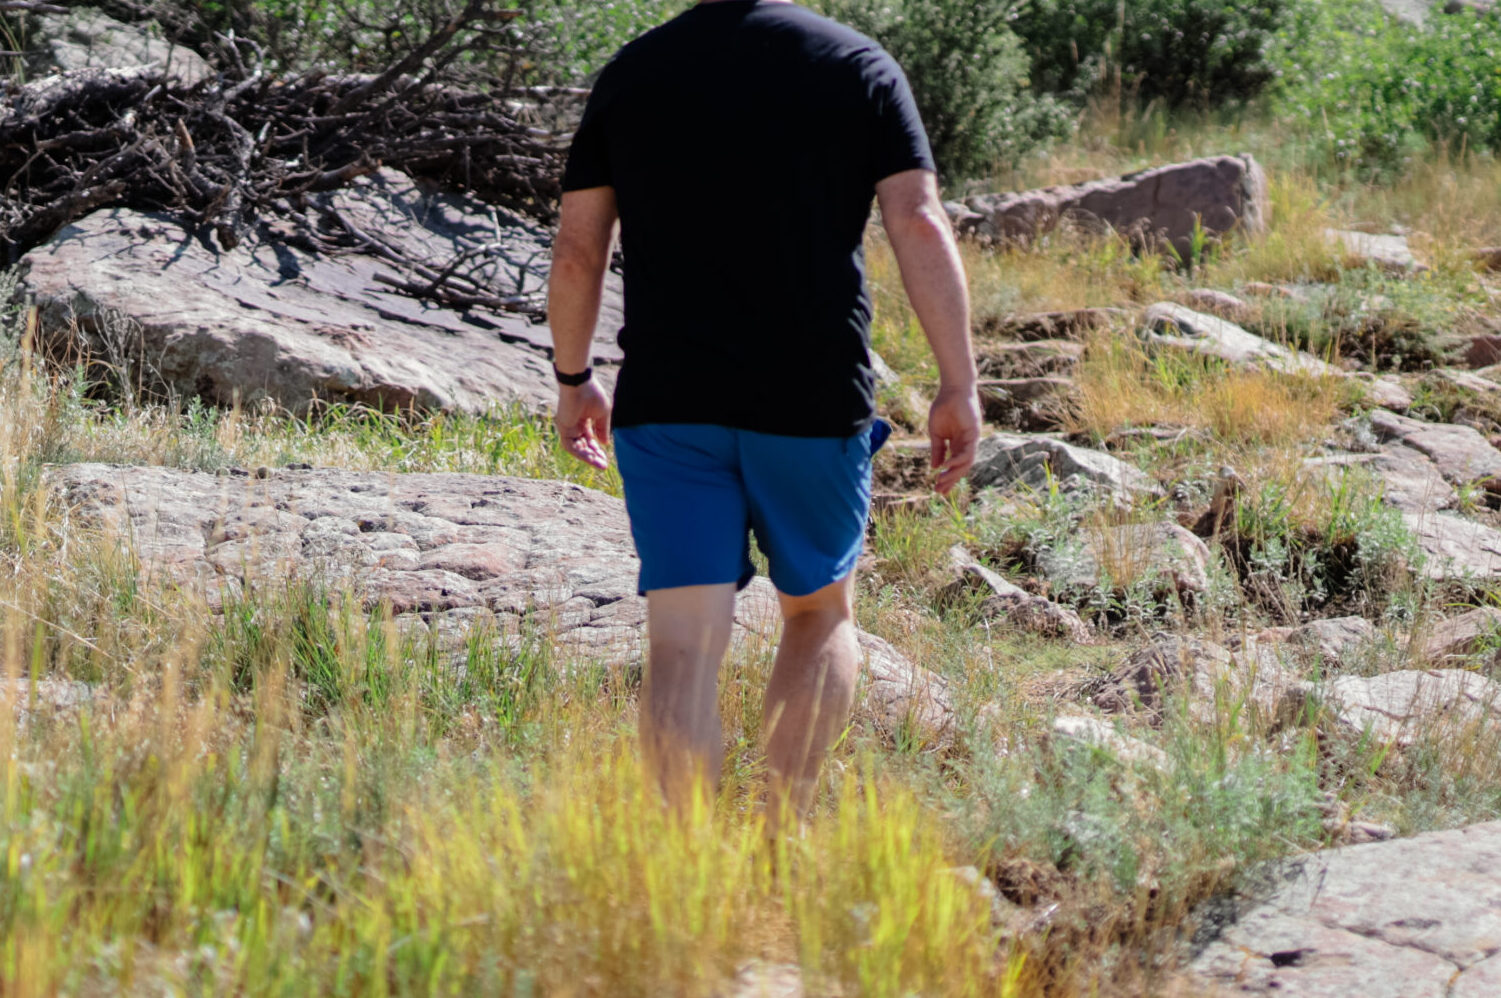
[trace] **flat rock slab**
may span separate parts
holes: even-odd
[[[1385,445],[1376,453],[1343,453],[1307,459],[1303,466],[1310,471],[1323,474],[1329,487],[1334,490],[1370,487],[1379,489],[1384,501],[1402,512],[1415,514],[1428,513],[1452,507],[1457,501],[1457,492],[1426,454],[1398,443]],[[1346,480],[1351,473],[1363,474],[1367,480],[1352,482]]]
[[[1149,307],[1143,315],[1144,337],[1149,346],[1170,348],[1216,357],[1235,365],[1263,367],[1287,373],[1300,373],[1312,376],[1343,377],[1345,373],[1313,356],[1264,339],[1223,318],[1199,312],[1177,303],[1158,303]]]
[[[390,263],[366,252],[332,256],[303,249],[285,232],[264,224],[231,250],[165,216],[115,209],[95,213],[64,229],[22,259],[25,289],[39,307],[48,351],[70,362],[79,356],[140,371],[148,382],[182,397],[199,396],[219,405],[268,399],[297,412],[318,401],[363,403],[387,410],[407,408],[484,412],[498,402],[516,401],[541,409],[556,395],[550,367],[551,330],[519,313],[442,308],[396,292],[376,277],[395,273]],[[316,199],[311,215],[322,211],[329,226],[353,225],[371,242],[392,245],[440,270],[463,251],[485,260],[498,295],[539,302],[549,265],[550,232],[461,195],[426,192],[399,172],[384,170]],[[612,277],[594,347],[595,360],[608,366],[621,358],[613,339],[623,313],[617,283]],[[600,372],[612,382],[612,367]]]
[[[1479,674],[1457,669],[1402,670],[1369,677],[1339,676],[1330,681],[1324,689],[1324,698],[1335,711],[1340,723],[1358,732],[1367,732],[1380,743],[1408,746],[1421,737],[1437,738],[1461,733],[1480,724],[1491,725],[1501,719],[1501,686]]]
[[[1495,995],[1501,980],[1501,856],[1501,821],[1459,829],[1327,851],[1283,865],[1271,896],[1249,908],[1192,962],[1190,972],[1195,995],[1273,994],[1287,998],[1462,996]]]
[[[145,585],[176,587],[218,607],[251,589],[284,586],[287,579],[306,578],[357,595],[370,607],[387,605],[404,631],[427,632],[446,649],[462,648],[465,636],[478,624],[492,628],[499,639],[540,632],[568,655],[632,669],[640,662],[646,615],[645,601],[636,594],[638,566],[622,501],[564,482],[454,474],[406,474],[316,470],[273,471],[265,478],[214,475],[163,468],[79,464],[50,468],[49,483],[73,529],[91,531],[133,553]],[[866,660],[862,699],[867,716],[881,730],[909,727],[938,739],[951,733],[952,709],[944,680],[914,665],[883,640],[861,633]],[[735,642],[762,646],[775,639],[780,622],[775,589],[762,577],[739,595],[735,618]]]
[[[1449,513],[1416,514],[1404,513],[1404,521],[1413,535],[1422,558],[1420,575],[1435,581],[1482,583],[1501,577],[1501,530]]]
[[[1393,234],[1373,234],[1356,231],[1329,229],[1325,236],[1340,247],[1347,258],[1361,265],[1369,264],[1387,272],[1399,274],[1417,272],[1427,269],[1414,256],[1405,237]]]
[[[1372,412],[1370,418],[1371,429],[1378,441],[1408,447],[1430,460],[1445,479],[1454,484],[1468,483],[1501,473],[1501,453],[1480,433],[1472,427],[1454,424],[1431,423],[1379,409]]]

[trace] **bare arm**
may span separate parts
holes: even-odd
[[[973,465],[980,432],[980,418],[976,388],[977,375],[971,346],[969,302],[963,265],[939,196],[934,175],[926,170],[913,170],[891,175],[878,183],[876,189],[885,228],[892,245],[908,297],[934,354],[940,373],[940,387],[928,416],[933,468],[939,469],[936,489],[947,493]]]
[[[592,340],[598,316],[617,218],[614,189],[602,187],[566,192],[562,198],[560,228],[555,239],[549,282],[548,317],[554,340],[554,363],[558,370],[572,375],[590,366]],[[555,421],[563,442],[573,456],[600,469],[607,467],[605,447],[609,434],[610,403],[601,387],[593,379],[577,387],[560,385]]]

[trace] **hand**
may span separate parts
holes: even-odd
[[[555,422],[564,446],[573,457],[600,470],[605,470],[608,465],[606,447],[610,432],[611,403],[603,390],[593,379],[577,387],[560,385]]]
[[[937,473],[935,488],[938,493],[947,494],[967,473],[974,463],[980,434],[981,416],[977,394],[973,386],[940,390],[930,409],[929,428],[932,467]]]

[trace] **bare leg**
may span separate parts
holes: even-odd
[[[810,807],[825,754],[845,726],[853,701],[859,659],[857,638],[853,620],[853,573],[843,579],[802,598],[779,595],[785,626],[765,698],[765,720],[769,782],[767,829],[773,836],[783,830],[785,824],[802,820]]]
[[[735,587],[731,583],[655,590],[647,593],[649,653],[640,706],[640,736],[646,765],[657,780],[670,806],[686,814],[695,792],[712,793],[719,778],[723,750],[721,722],[718,711],[718,671],[729,642],[734,611]]]

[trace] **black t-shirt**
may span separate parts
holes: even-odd
[[[625,46],[601,74],[573,142],[562,186],[567,190],[613,186],[621,218],[625,292],[624,361],[616,389],[614,424],[708,423],[794,436],[847,436],[865,429],[874,415],[874,380],[868,351],[871,304],[865,287],[862,239],[877,181],[904,170],[933,168],[932,156],[906,80],[896,63],[873,40],[794,4],[753,0],[721,0],[697,6]]]

